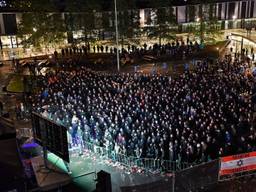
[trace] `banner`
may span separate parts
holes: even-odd
[[[220,165],[219,176],[231,175],[236,173],[245,172],[249,171],[256,170],[256,152],[249,152],[251,153],[247,153],[223,157],[220,160]]]

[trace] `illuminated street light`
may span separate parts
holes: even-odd
[[[116,43],[117,57],[117,69],[119,73],[120,69],[119,56],[119,45],[118,40],[119,42],[118,37],[119,39],[118,34],[118,24],[117,11],[117,7],[116,0],[114,0],[115,12],[115,22],[116,36]]]
[[[233,18],[233,28],[235,28],[236,22],[236,18],[237,18],[234,14],[232,18]]]
[[[196,22],[199,22],[200,21],[200,17],[197,17],[196,20]]]
[[[33,31],[36,32],[38,30],[35,28],[33,28]]]

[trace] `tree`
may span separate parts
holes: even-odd
[[[63,41],[66,37],[65,32],[66,32],[63,18],[61,13],[55,13],[35,12],[26,12],[22,14],[21,22],[18,26],[18,35],[23,39],[22,43],[24,47],[30,47],[28,46],[32,45],[35,47],[48,47],[48,45],[51,45],[55,47],[56,44],[63,42]]]
[[[177,25],[176,23],[176,19],[173,13],[173,8],[172,7],[168,8],[158,8],[154,9],[152,16],[152,20],[148,20],[147,23],[148,26],[144,28],[146,32],[148,37],[153,39],[158,38],[160,44],[162,43],[162,39],[171,40],[171,39],[175,39],[176,35],[175,34]]]
[[[125,42],[125,38],[127,40],[127,44],[133,43],[138,44],[139,42],[136,37],[140,36],[141,34],[140,21],[139,23],[140,18],[139,15],[139,11],[136,6],[136,1],[134,0],[129,1],[123,0],[119,1],[117,1],[118,3],[118,7],[119,15],[118,13],[119,23],[119,30],[121,42],[121,46],[123,47]]]
[[[82,19],[81,21],[83,34],[84,36],[84,42],[88,44],[95,41],[95,37],[94,39],[95,34],[93,28],[94,30],[94,22],[95,20],[94,13],[95,12],[91,11],[87,13],[82,13],[81,17]]]
[[[128,44],[133,43],[138,43],[140,42],[136,41],[136,37],[140,36],[141,34],[141,32],[139,20],[139,14],[137,10],[125,10],[127,11],[123,11],[120,15],[119,13],[119,30],[121,42],[121,46],[123,47],[126,39]]]
[[[118,29],[120,41],[120,43],[122,47],[126,44],[134,43],[138,43],[135,38],[135,37],[139,36],[141,31],[140,27],[139,18],[139,13],[137,9],[136,11],[136,5],[134,0],[129,1],[123,0],[117,0],[118,21]],[[103,30],[108,32],[114,34],[116,33],[115,28],[115,19],[114,4],[114,0],[110,3],[110,7],[111,13],[110,11],[106,11],[102,13],[102,28]],[[112,41],[114,42],[115,40],[114,35]]]
[[[200,42],[203,43],[206,41],[215,41],[216,38],[222,34],[221,29],[221,25],[218,21],[218,19],[215,13],[215,4],[211,3],[207,4],[200,3],[202,4],[199,4],[199,15],[197,19],[197,21],[199,25],[195,26],[195,36],[199,37],[200,38]]]

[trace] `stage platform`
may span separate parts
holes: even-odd
[[[62,161],[61,159],[57,157],[55,160],[55,162],[52,162],[48,161],[48,165],[49,169],[48,170],[44,168],[44,163],[43,158],[42,156],[38,156],[31,159],[31,163],[34,171],[37,183],[40,191],[46,191],[59,188],[68,184],[72,181],[71,177],[65,171],[61,169],[57,166],[55,165],[59,162],[57,161]]]

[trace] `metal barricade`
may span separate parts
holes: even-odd
[[[113,150],[109,150],[107,147],[99,146],[89,142],[84,142],[84,149],[91,153],[98,155],[101,158],[105,158],[112,161],[114,163],[118,163],[121,165],[131,169],[140,169],[146,172],[156,173],[157,172],[172,172],[176,170],[180,170],[182,166],[180,163],[176,162],[158,159],[148,158],[139,158],[132,156],[128,156],[124,154],[120,153],[117,153]]]
[[[85,141],[84,145],[84,149],[93,156],[97,156],[97,158],[103,158],[116,165],[122,166],[130,171],[135,172],[140,172],[156,174],[165,173],[160,175],[166,175],[169,181],[165,181],[165,179],[145,185],[136,186],[130,187],[122,187],[120,191],[151,191],[155,188],[155,191],[174,191],[174,187],[176,192],[183,191],[196,190],[200,188],[208,186],[218,181],[218,170],[219,162],[220,161],[216,160],[198,165],[184,162],[163,160],[162,159],[144,158],[140,158],[132,156],[128,156],[125,154],[117,153],[109,148],[103,146],[99,146]]]

